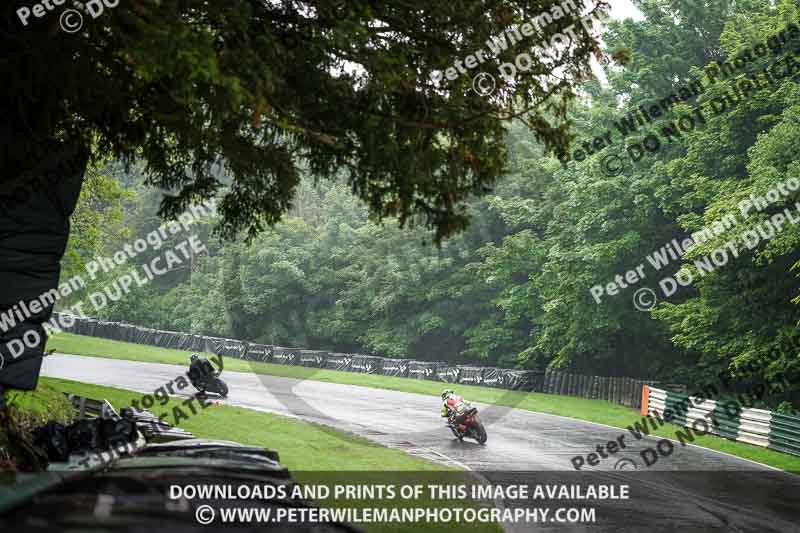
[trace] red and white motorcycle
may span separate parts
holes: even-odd
[[[473,407],[467,402],[463,402],[456,406],[455,411],[451,416],[449,426],[455,437],[461,441],[465,438],[470,438],[476,440],[479,444],[484,445],[487,440],[487,434],[484,426],[479,416],[477,408]]]

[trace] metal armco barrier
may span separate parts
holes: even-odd
[[[349,354],[265,345],[230,339],[159,330],[53,312],[53,325],[64,331],[76,334],[188,351],[204,352],[251,361],[318,368],[461,384],[562,395],[569,395],[612,402],[639,409],[642,396],[642,386],[655,382],[621,377],[607,377],[580,375],[556,371],[537,371],[456,365],[452,363],[385,358],[371,355]]]
[[[761,409],[742,407],[737,401],[716,401],[706,398],[691,396],[644,385],[642,392],[641,413],[644,417],[650,415],[684,427],[689,427],[700,433],[709,432],[722,437],[759,446],[794,455],[800,456],[800,417],[796,417]]]

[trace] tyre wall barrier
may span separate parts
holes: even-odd
[[[708,432],[732,440],[759,446],[794,455],[800,456],[800,417],[796,417],[761,409],[742,407],[737,401],[713,400],[701,397],[682,394],[645,385],[642,390],[641,413],[644,416],[652,415],[678,425],[689,428],[700,434]]]
[[[458,381],[459,384],[476,385],[483,385],[484,367],[462,366],[458,366],[457,368],[459,372]]]
[[[296,349],[276,346],[272,350],[272,357],[271,362],[277,364],[294,365],[298,365],[300,360],[300,350]]]
[[[436,380],[448,383],[458,383],[459,373],[458,367],[447,364],[441,364],[436,367]]]
[[[248,344],[243,359],[252,361],[265,362],[271,362],[273,347],[268,345],[254,344]]]
[[[299,352],[297,364],[308,367],[319,368],[324,368],[326,363],[328,352],[315,350],[300,350]]]
[[[551,394],[578,396],[591,399],[605,400],[638,409],[641,405],[643,385],[656,382],[622,377],[606,377],[581,375],[549,370],[545,372],[464,365],[441,362],[418,361],[358,354],[350,354],[266,345],[230,339],[146,328],[124,323],[105,321],[53,312],[52,325],[70,333],[194,352],[204,352],[251,361],[302,366],[436,381],[455,384],[464,384]],[[799,429],[788,422],[781,429],[782,434],[792,434]],[[776,445],[784,445],[785,438],[775,433]]]
[[[409,361],[408,378],[426,380],[436,380],[436,370],[441,363],[436,362],[412,361]]]
[[[373,374],[382,374],[383,358],[376,356],[358,354],[354,354],[352,357],[352,361],[350,367],[350,372]]]
[[[353,356],[349,354],[339,353],[329,353],[326,359],[326,363],[325,368],[328,369],[342,371],[351,371]]]
[[[402,377],[408,377],[409,361],[404,359],[388,358],[384,358],[383,361],[381,374],[385,376]]]

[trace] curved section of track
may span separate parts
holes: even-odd
[[[447,464],[482,472],[485,478],[501,482],[512,477],[514,471],[536,472],[554,481],[589,474],[611,482],[631,473],[614,470],[624,458],[636,463],[648,492],[661,498],[628,510],[632,516],[644,510],[652,517],[681,517],[703,525],[701,529],[682,529],[693,531],[798,531],[798,478],[743,459],[697,447],[675,445],[675,451],[646,470],[639,453],[646,447],[655,447],[659,439],[645,437],[638,441],[628,431],[563,417],[507,408],[495,408],[477,403],[490,437],[486,446],[455,440],[440,418],[438,397],[347,385],[226,371],[223,377],[230,387],[230,394],[225,403],[299,418],[356,434],[388,446],[402,448],[409,453]],[[178,366],[58,354],[45,359],[42,375],[151,393],[187,370]],[[732,481],[748,479],[748,492],[772,494],[772,498],[751,509],[723,502],[718,495],[730,493]],[[611,441],[619,442],[621,435],[626,447],[592,467],[586,466],[576,473],[570,461],[576,455],[585,456]],[[692,478],[673,476],[692,472]],[[591,530],[615,530],[618,526],[610,527]]]

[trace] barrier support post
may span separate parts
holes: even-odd
[[[641,411],[642,416],[648,416],[648,408],[649,394],[650,388],[648,384],[644,384],[642,388],[642,392]]]

